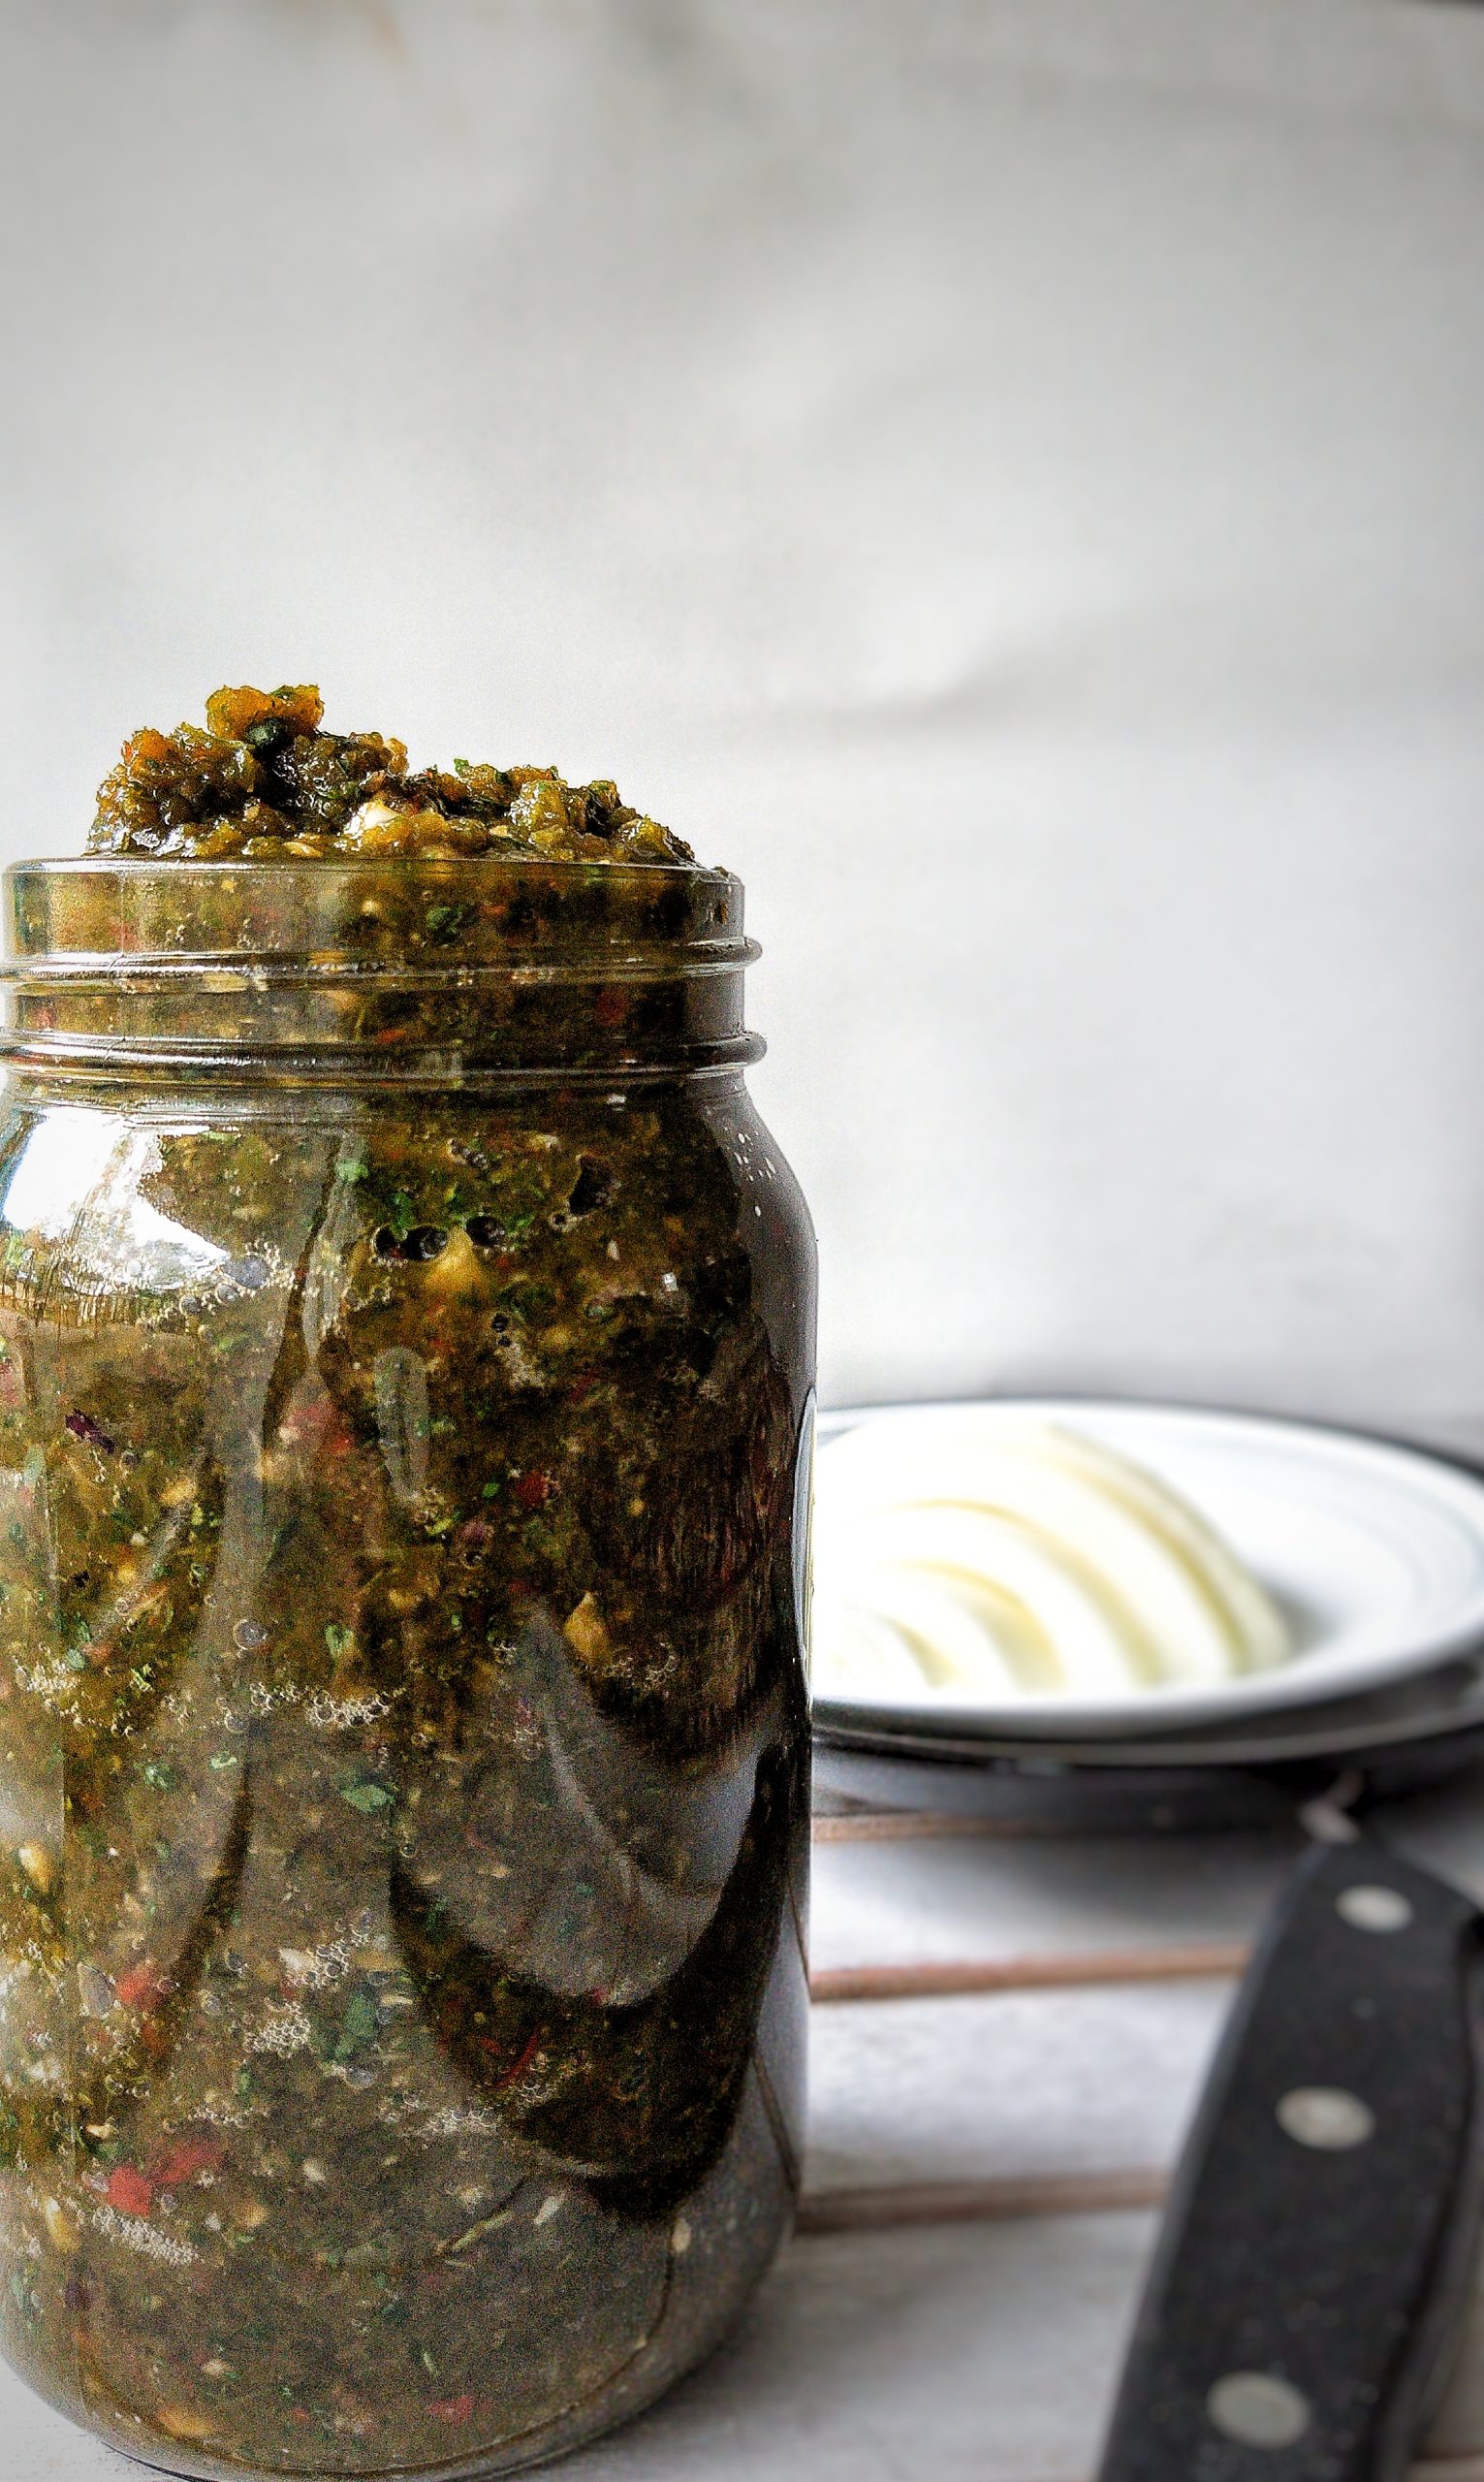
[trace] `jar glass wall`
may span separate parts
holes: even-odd
[[[8,2355],[42,2391],[116,2446],[181,2473],[493,2472],[555,2453],[646,2402],[717,2339],[767,2263],[789,2217],[800,2142],[807,1722],[802,1643],[813,1252],[800,1196],[742,1089],[741,890],[714,873],[401,863],[346,866],[47,865],[12,874],[11,1079],[0,1139],[0,2111]]]

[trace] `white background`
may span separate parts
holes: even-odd
[[[335,723],[400,731],[421,755],[485,754],[603,774],[744,875],[765,947],[751,1012],[774,1047],[755,1088],[811,1196],[823,1245],[826,1398],[1068,1384],[1323,1411],[1484,1447],[1484,11],[1398,0],[0,0],[3,846],[7,857],[79,845],[95,782],[126,728],[192,714],[219,680],[320,679]]]

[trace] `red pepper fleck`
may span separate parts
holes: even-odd
[[[95,1417],[76,1408],[65,1416],[65,1427],[72,1435],[107,1453],[113,1453],[115,1447],[115,1441],[106,1433]]]
[[[538,1469],[523,1474],[514,1486],[514,1495],[520,1506],[526,1511],[534,1511],[542,1507],[554,1494],[555,1484],[550,1476]]]
[[[598,1384],[599,1374],[594,1370],[588,1370],[579,1374],[571,1383],[567,1391],[569,1403],[581,1404]]]
[[[151,2211],[154,2195],[154,2184],[135,2167],[124,2165],[115,2169],[108,2180],[105,2195],[108,2204],[121,2213],[136,2218],[147,2217]]]
[[[473,2394],[464,2394],[453,2399],[433,2402],[426,2407],[431,2416],[456,2426],[462,2425],[470,2420],[476,2407]]]
[[[118,1999],[125,2007],[134,2008],[147,2015],[157,2009],[168,1995],[174,1986],[155,1964],[146,1959],[129,1970],[119,1978],[116,1986]]]
[[[502,2092],[516,2082],[532,2060],[539,2047],[542,2029],[538,2028],[531,2035],[512,2067],[496,2081],[494,2092]]]
[[[194,2179],[204,2171],[216,2171],[224,2159],[225,2148],[218,2141],[198,2137],[182,2139],[169,2151],[152,2172],[155,2187],[168,2189]]]

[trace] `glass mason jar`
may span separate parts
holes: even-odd
[[[592,2435],[654,2397],[717,2339],[775,2250],[796,2189],[802,2084],[807,1717],[803,1642],[813,1304],[812,1239],[798,1190],[743,1093],[742,888],[717,873],[406,859],[262,865],[85,860],[12,871],[8,1101],[0,1135],[0,2190],[3,2347],[40,2392],[116,2447],[180,2474],[475,2474],[522,2466]]]

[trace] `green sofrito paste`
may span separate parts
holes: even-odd
[[[11,873],[10,1075],[0,1151],[0,2321],[8,2355],[46,2394],[116,2446],[181,2473],[480,2474],[550,2456],[643,2404],[716,2340],[786,2227],[797,2166],[807,1729],[801,1644],[813,1282],[807,1218],[742,1083],[740,890],[615,792],[532,769],[411,773],[396,742],[323,733],[314,691],[219,691],[204,730],[136,734],[104,787],[88,856]]]
[[[147,728],[133,736],[101,789],[89,849],[124,854],[261,860],[362,854],[483,855],[607,862],[693,862],[691,848],[655,822],[622,804],[612,781],[568,786],[552,768],[500,768],[456,760],[454,770],[409,773],[405,746],[377,734],[335,735],[322,731],[323,701],[314,686],[283,686],[271,693],[223,687],[207,701],[207,728],[182,724],[170,736]]]

